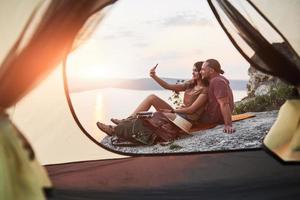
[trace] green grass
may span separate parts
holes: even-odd
[[[178,150],[184,148],[182,146],[175,144],[171,144],[169,148],[171,150]]]
[[[293,86],[279,85],[272,87],[270,94],[255,97],[249,98],[235,104],[235,108],[233,114],[239,114],[247,112],[260,112],[274,110],[278,110],[283,103],[288,99],[292,98],[294,93],[293,90]]]

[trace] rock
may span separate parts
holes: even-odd
[[[271,89],[272,89],[271,85],[267,85],[263,84],[263,85],[258,86],[254,93],[256,97],[257,96],[261,96],[266,95],[269,93],[270,93]]]
[[[266,112],[260,112],[254,113],[256,117],[243,120],[234,123],[234,127],[236,128],[236,132],[232,134],[227,134],[223,133],[223,124],[211,129],[195,132],[189,137],[179,139],[168,145],[164,146],[158,144],[151,146],[127,147],[117,147],[112,145],[111,142],[110,137],[105,137],[101,142],[101,144],[108,148],[118,152],[140,154],[172,153],[204,152],[209,151],[226,151],[242,149],[251,149],[260,148],[262,144],[263,139],[269,130],[276,119],[278,111],[270,111]]]
[[[286,99],[290,99],[295,97],[295,92],[293,91],[293,87],[284,82],[278,78],[264,73],[257,70],[251,65],[248,71],[249,79],[247,85],[247,96],[240,101],[235,103],[235,108],[234,113],[238,114],[246,112],[259,112],[277,109],[284,103]],[[300,61],[295,58],[293,52],[289,52],[289,47],[284,43],[273,43],[272,45],[279,51],[281,52],[288,58],[294,62]],[[259,66],[267,71],[272,71],[255,53],[250,59]]]
[[[250,67],[248,70],[248,74],[250,78],[249,79],[247,85],[247,92],[248,96],[254,96],[254,94],[257,88],[265,81],[270,79],[270,76],[267,75],[257,70],[251,66]]]
[[[250,67],[248,70],[249,80],[247,84],[247,91],[248,97],[260,96],[266,94],[267,94],[271,91],[272,87],[280,85],[284,85],[284,83],[279,79],[270,75],[265,74],[257,70],[251,66]]]
[[[278,87],[283,86],[287,87],[287,84],[286,84],[278,78],[264,73],[257,70],[252,66],[248,69],[249,80],[247,84],[247,89],[248,97],[261,96],[261,95],[270,93],[271,89],[275,87]],[[300,61],[299,59],[286,43],[272,43],[272,44],[275,48],[276,49],[283,54],[294,63],[297,63],[299,67],[300,65]],[[267,70],[268,71],[272,71],[255,53],[251,58],[252,61],[261,67]]]

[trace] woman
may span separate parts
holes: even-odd
[[[170,84],[166,82],[157,76],[155,70],[157,65],[150,70],[150,77],[152,78],[160,85],[164,88],[170,90],[177,92],[184,91],[184,105],[179,108],[174,109],[166,102],[160,98],[155,95],[150,95],[144,100],[142,102],[130,116],[131,118],[136,116],[138,112],[148,111],[152,105],[157,111],[163,112],[169,119],[175,119],[177,114],[178,115],[187,120],[193,124],[199,120],[204,110],[206,103],[208,99],[207,95],[208,91],[207,86],[208,86],[208,82],[202,79],[200,72],[202,67],[203,62],[200,61],[195,63],[193,67],[192,79],[182,84]],[[106,125],[97,121],[98,128],[109,135],[113,135],[115,130],[115,126]],[[118,125],[125,120],[111,119],[111,121]]]

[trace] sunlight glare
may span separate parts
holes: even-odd
[[[75,53],[70,55],[68,59],[68,63],[67,67],[68,75],[69,77],[74,78],[86,80],[91,80],[104,79],[121,77],[122,76],[122,72],[116,68],[116,67],[109,63],[101,62],[101,60],[97,59],[97,53],[98,52],[95,51],[91,52],[87,55],[83,53]]]

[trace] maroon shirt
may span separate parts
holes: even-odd
[[[233,94],[231,89],[229,85],[229,81],[224,77],[220,75],[213,78],[209,81],[208,94],[208,102],[205,110],[202,117],[201,118],[201,122],[208,123],[224,123],[223,116],[221,112],[220,106],[217,100],[217,99],[227,97],[229,97],[229,104],[231,111],[233,111],[234,105],[233,98]]]

